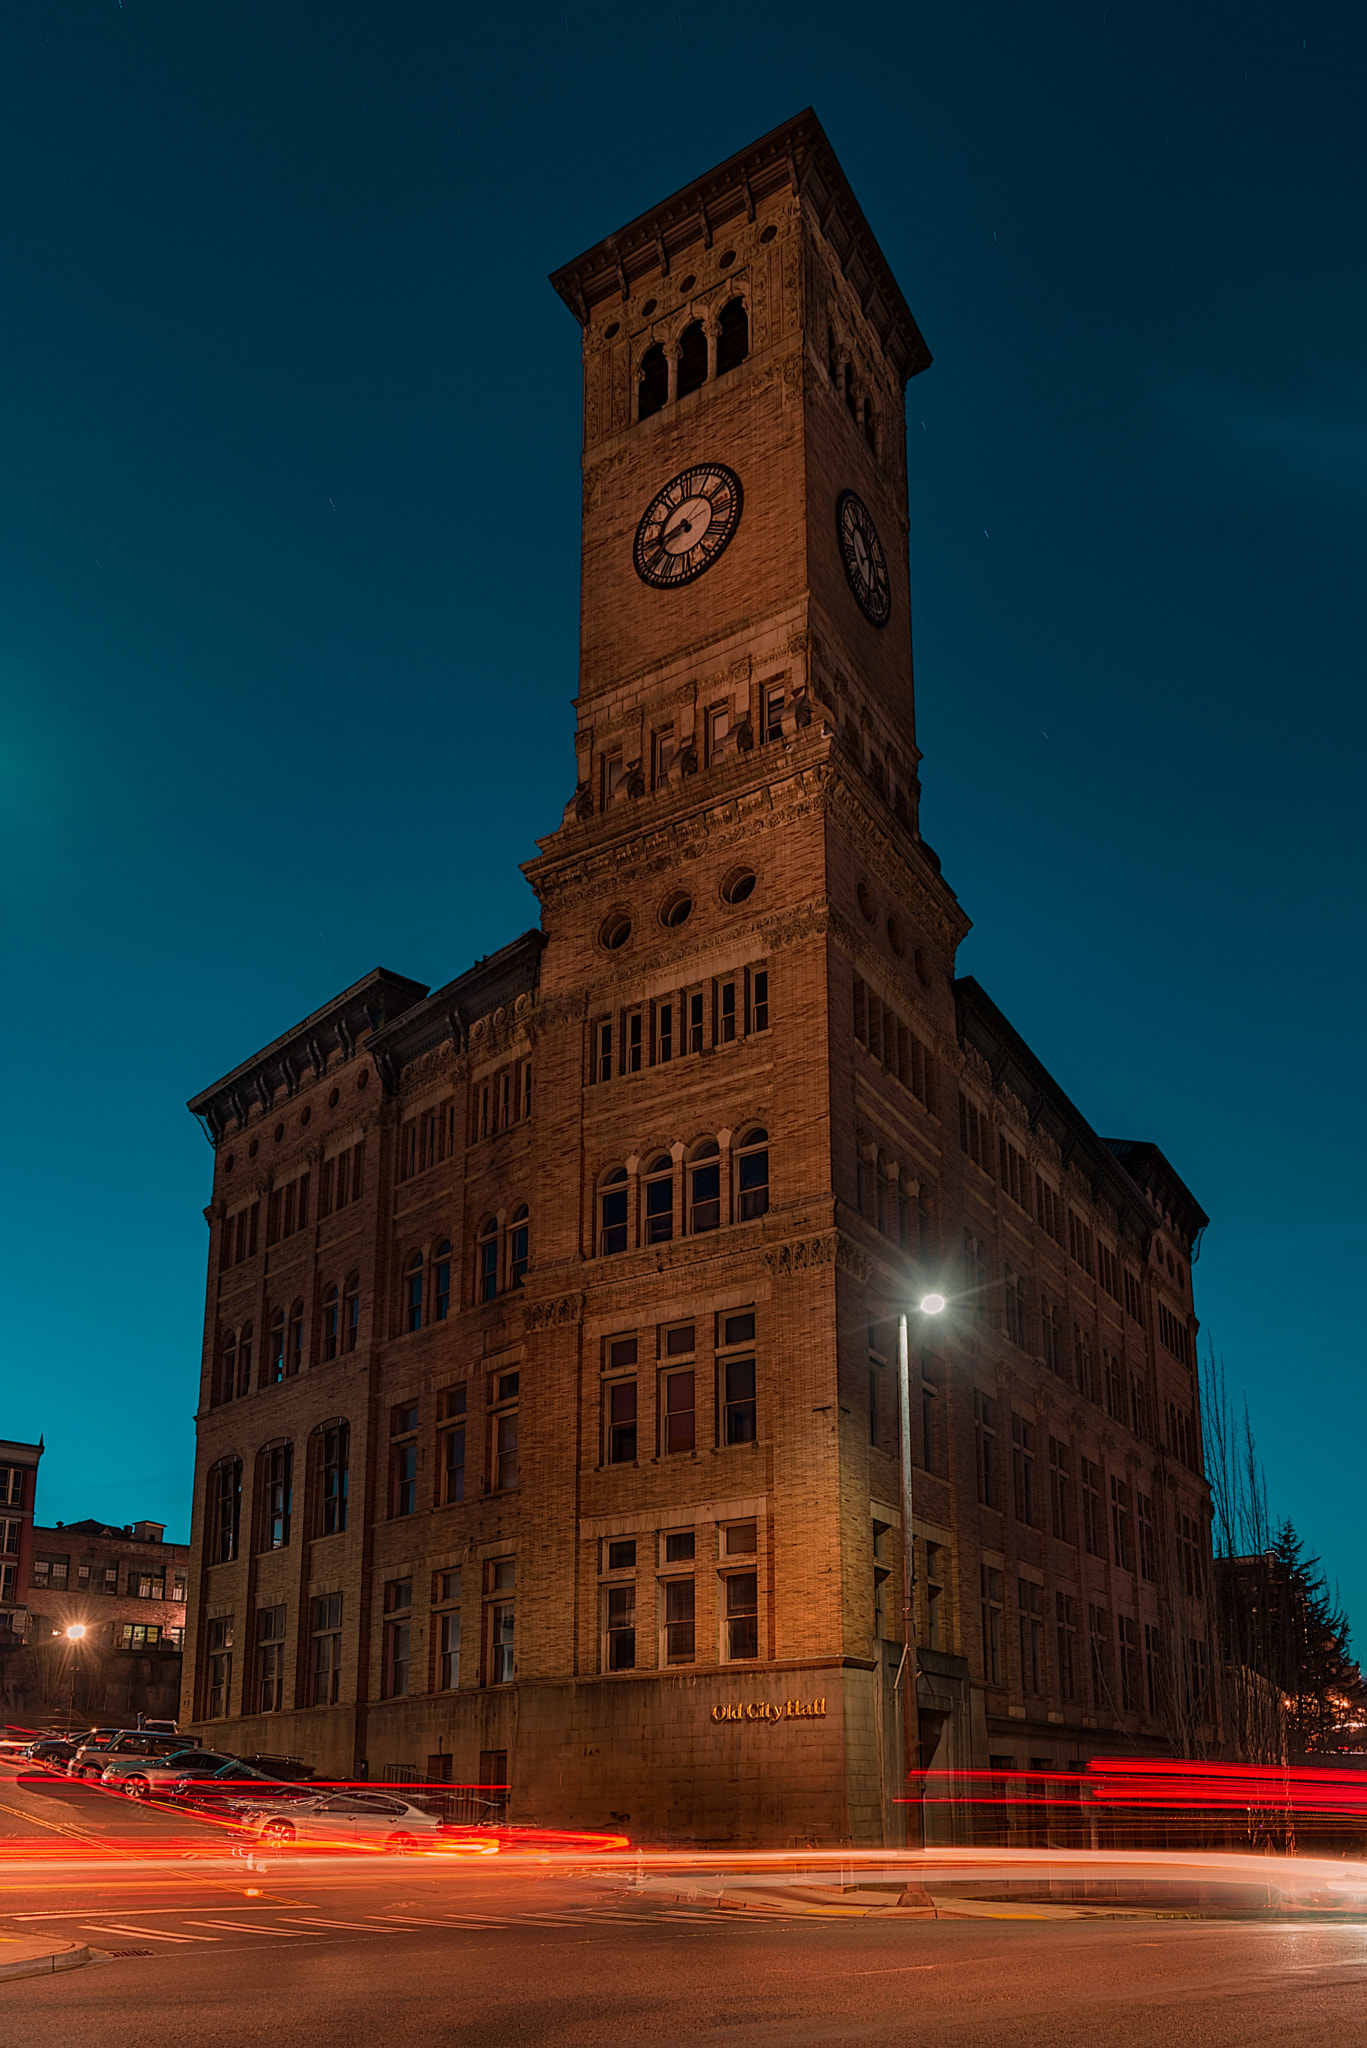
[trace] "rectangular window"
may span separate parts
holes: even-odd
[[[994,1509],[1000,1506],[997,1466],[997,1446],[996,1441],[997,1405],[996,1400],[975,1389],[975,1427],[978,1497],[981,1504]]]
[[[1035,1179],[1035,1211],[1037,1220],[1048,1235],[1061,1245],[1063,1241],[1062,1206],[1058,1193],[1037,1173]]]
[[[696,1531],[688,1530],[666,1533],[663,1539],[665,1564],[670,1564],[694,1561],[696,1552]]]
[[[1145,1662],[1145,1678],[1147,1709],[1151,1716],[1158,1716],[1162,1710],[1163,1686],[1163,1668],[1161,1635],[1157,1626],[1145,1623],[1144,1630]]]
[[[1150,1583],[1157,1583],[1157,1573],[1156,1535],[1152,1497],[1138,1492],[1137,1497],[1140,1572],[1142,1577]]]
[[[1122,1712],[1142,1712],[1138,1633],[1138,1625],[1133,1618],[1122,1615],[1117,1618],[1119,1654],[1119,1670]]]
[[[608,1383],[605,1390],[607,1409],[607,1441],[605,1462],[611,1464],[634,1463],[637,1455],[637,1381],[633,1378]]]
[[[384,1586],[383,1605],[385,1614],[381,1692],[384,1698],[404,1697],[409,1693],[411,1638],[412,1579],[389,1581]]]
[[[1095,1245],[1097,1264],[1097,1276],[1103,1289],[1117,1302],[1121,1301],[1119,1262],[1114,1251],[1098,1238]]]
[[[781,688],[764,691],[763,737],[766,742],[778,742],[783,736],[782,724],[785,702],[785,692]]]
[[[757,1550],[757,1523],[752,1520],[728,1525],[723,1530],[723,1551],[725,1556],[753,1556]]]
[[[961,1149],[977,1166],[990,1173],[990,1150],[991,1128],[986,1118],[968,1098],[959,1093],[959,1122]]]
[[[500,1492],[511,1490],[518,1485],[518,1443],[517,1412],[515,1407],[503,1410],[493,1415],[491,1447],[493,1491]],[[516,1396],[519,1380],[518,1374],[504,1374],[498,1382],[499,1400],[509,1400]]]
[[[674,723],[670,722],[654,729],[651,740],[651,770],[652,788],[658,789],[667,783],[676,752]]]
[[[1102,1386],[1105,1406],[1112,1419],[1124,1424],[1128,1415],[1124,1379],[1119,1358],[1108,1350],[1102,1350]]]
[[[1192,1345],[1189,1327],[1184,1320],[1175,1314],[1160,1300],[1158,1304],[1158,1318],[1160,1339],[1170,1354],[1190,1369],[1192,1362]]]
[[[1003,1682],[1002,1623],[1004,1592],[1004,1575],[1000,1570],[981,1564],[980,1569],[980,1585],[984,1676],[990,1684],[998,1685]]]
[[[232,1616],[209,1619],[206,1632],[206,1699],[207,1717],[213,1719],[226,1717],[230,1711],[233,1645],[233,1620]]]
[[[289,1544],[292,1506],[292,1445],[278,1445],[262,1454],[264,1486],[264,1526],[262,1548],[268,1550],[284,1548]]]
[[[691,1663],[695,1657],[695,1581],[690,1578],[666,1580],[662,1584],[663,1604],[664,1660],[667,1666]]]
[[[342,1593],[315,1596],[310,1606],[311,1660],[310,1705],[321,1706],[337,1704],[340,1696]]]
[[[716,993],[717,1002],[715,1044],[734,1043],[737,1037],[737,991],[735,979],[730,979],[717,984]]]
[[[1014,1412],[1012,1419],[1014,1502],[1016,1520],[1032,1527],[1037,1526],[1036,1453],[1036,1427]]]
[[[674,1046],[674,1003],[664,1002],[655,1005],[655,1060],[657,1064],[667,1063],[672,1059]]]
[[[1142,1282],[1129,1269],[1125,1269],[1123,1274],[1124,1300],[1126,1312],[1143,1328],[1145,1324]]]
[[[1072,1489],[1072,1460],[1069,1446],[1051,1435],[1049,1441],[1051,1516],[1052,1533],[1055,1539],[1071,1544],[1076,1541],[1071,1511]]]
[[[634,1011],[626,1014],[623,1020],[623,1048],[622,1069],[624,1073],[635,1074],[642,1070],[644,1054],[643,1030],[645,1025],[641,1011]]]
[[[726,1647],[728,1661],[752,1659],[759,1655],[758,1622],[757,1573],[731,1574],[725,1579],[726,1597]]]
[[[1012,1200],[1028,1214],[1031,1209],[1029,1168],[1024,1157],[1003,1133],[998,1133],[998,1160],[1000,1185]]]
[[[1057,1658],[1059,1695],[1064,1702],[1073,1702],[1077,1695],[1076,1601],[1073,1596],[1059,1591],[1055,1597]]]
[[[392,1447],[392,1501],[391,1514],[396,1517],[408,1516],[416,1512],[417,1500],[417,1442],[409,1441]]]
[[[594,1056],[592,1078],[595,1083],[605,1082],[611,1079],[613,1070],[613,1027],[611,1019],[598,1022],[594,1027]]]
[[[666,1373],[663,1381],[664,1451],[666,1455],[693,1452],[696,1448],[696,1383],[694,1370]]]
[[[1133,1559],[1131,1527],[1130,1487],[1112,1473],[1110,1480],[1113,1561],[1116,1566],[1127,1571],[1133,1570]]]
[[[465,1500],[466,1454],[466,1429],[462,1426],[445,1432],[443,1451],[443,1504],[455,1504]]]
[[[695,1326],[692,1322],[663,1329],[662,1355],[668,1359],[691,1356],[695,1349]]]
[[[689,1053],[700,1053],[704,1048],[704,1031],[705,1027],[704,998],[702,991],[687,992],[683,998],[685,1026],[685,1051]]]
[[[439,1658],[439,1685],[442,1690],[453,1690],[459,1687],[461,1614],[457,1611],[442,1614],[439,1618],[438,1654]]]
[[[1111,1708],[1110,1664],[1110,1636],[1109,1617],[1104,1608],[1088,1603],[1091,1690],[1092,1704],[1099,1711],[1106,1711]]]
[[[1147,1389],[1142,1379],[1136,1375],[1132,1375],[1130,1381],[1130,1426],[1135,1436],[1146,1442],[1151,1440]]]
[[[605,1595],[606,1668],[610,1671],[634,1670],[636,1663],[636,1590],[634,1584],[609,1587]]]
[[[282,1604],[257,1611],[257,1711],[264,1713],[278,1710],[285,1704],[283,1699],[286,1611]]]
[[[1040,1585],[1022,1578],[1018,1580],[1018,1610],[1022,1690],[1027,1694],[1039,1695],[1043,1689],[1043,1639],[1044,1623],[1043,1590]]]
[[[706,761],[710,765],[722,757],[730,727],[730,705],[718,705],[709,708],[705,713]]]
[[[1104,1558],[1106,1554],[1103,1501],[1100,1468],[1084,1455],[1081,1460],[1083,1541],[1088,1554]]]
[[[1058,1376],[1063,1377],[1062,1321],[1060,1307],[1041,1291],[1040,1301],[1042,1353],[1046,1366]]]
[[[769,1027],[769,978],[767,969],[758,969],[749,971],[748,978],[747,1031],[755,1034],[765,1032]]]
[[[754,1443],[757,1433],[756,1382],[755,1362],[753,1358],[726,1359],[722,1368],[724,1383],[724,1442],[728,1445]]]
[[[1069,1255],[1090,1275],[1094,1272],[1093,1237],[1090,1227],[1069,1207],[1068,1216]]]
[[[515,1611],[512,1602],[500,1601],[491,1605],[489,1626],[490,1636],[490,1684],[495,1685],[511,1683],[515,1675]]]

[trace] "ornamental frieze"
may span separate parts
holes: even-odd
[[[527,1304],[524,1310],[523,1323],[524,1331],[528,1333],[549,1328],[570,1326],[580,1323],[586,1304],[586,1297],[581,1291],[554,1299]]]

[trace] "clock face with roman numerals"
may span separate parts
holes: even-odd
[[[890,579],[883,547],[867,508],[854,492],[847,490],[841,494],[837,504],[837,528],[846,576],[855,597],[866,617],[878,628],[887,624],[891,608]]]
[[[715,562],[734,536],[742,511],[742,485],[734,470],[712,462],[684,470],[661,489],[648,506],[638,526],[633,551],[634,566],[642,581],[658,589],[678,588],[693,581]]]

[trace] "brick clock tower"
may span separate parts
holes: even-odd
[[[552,280],[582,328],[584,372],[582,617],[574,795],[527,869],[542,925],[435,992],[378,969],[194,1100],[217,1150],[184,1718],[218,1746],[303,1753],[325,1770],[509,1787],[512,1816],[547,1825],[621,1821],[647,1840],[885,1842],[903,1839],[907,1769],[1065,1768],[1098,1748],[1157,1747],[1207,1712],[1208,1628],[1189,1545],[1207,1541],[1188,1266],[1205,1216],[1154,1145],[1100,1140],[954,957],[968,924],[918,828],[903,390],[930,356],[821,129],[809,111],[596,246]],[[908,1410],[898,1400],[897,1318],[933,1286],[951,1302],[933,1337],[913,1319]],[[915,1472],[914,1643],[904,1642],[904,1430]]]

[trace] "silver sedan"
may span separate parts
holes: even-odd
[[[262,1845],[279,1850],[290,1848],[379,1849],[392,1855],[421,1848],[454,1848],[458,1844],[445,1834],[441,1820],[423,1808],[395,1796],[361,1791],[330,1793],[311,1798],[291,1800],[287,1808],[270,1804],[240,1808],[239,1824]],[[491,1838],[478,1843],[473,1853],[497,1854],[498,1842]]]

